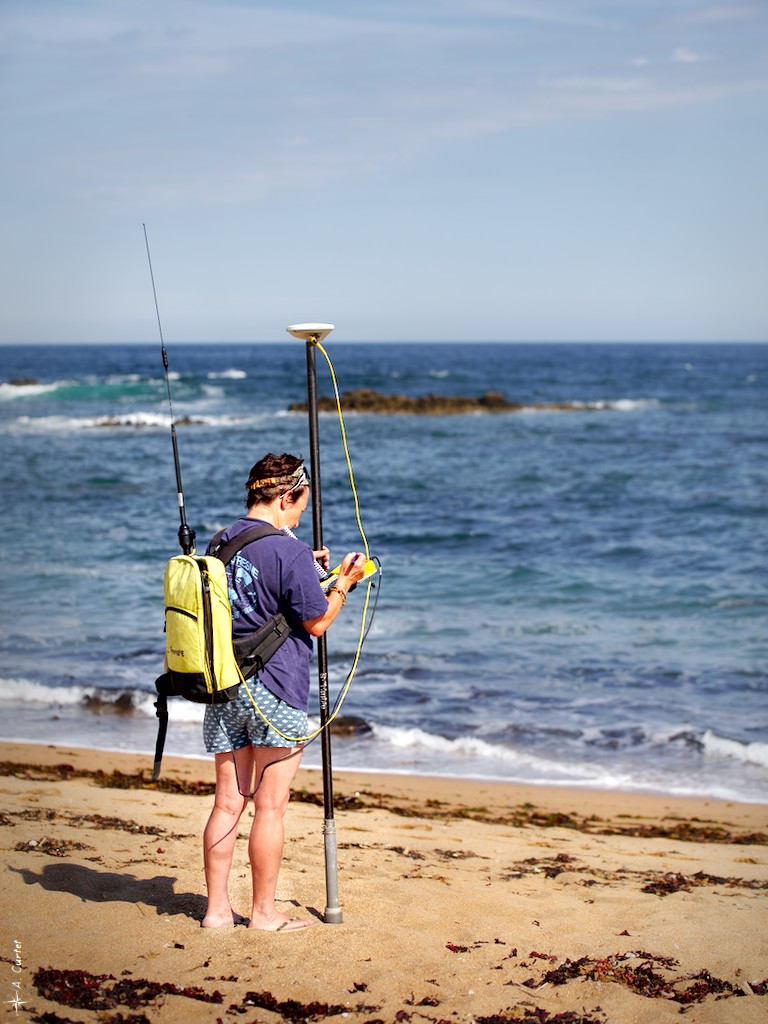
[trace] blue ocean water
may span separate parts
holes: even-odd
[[[479,395],[492,388],[530,406],[523,412],[432,417],[348,415],[345,422],[366,534],[383,567],[378,606],[343,712],[363,718],[371,730],[333,740],[334,766],[768,801],[767,544],[768,346],[731,344],[329,344],[342,392],[363,386],[387,392]],[[178,513],[160,345],[10,346],[0,349],[2,555],[0,673],[4,709],[0,737],[151,752],[156,735],[152,686],[164,656],[162,578],[166,560],[177,552]],[[289,339],[278,345],[167,345],[188,520],[203,548],[210,534],[240,515],[246,471],[265,451],[308,453],[307,415],[286,410],[307,396],[304,345]],[[321,415],[324,537],[335,555],[360,546],[337,420]],[[363,595],[356,592],[329,634],[332,699],[342,686],[354,654]],[[200,708],[178,701],[172,709],[167,751],[201,755]],[[318,391],[331,394],[329,372],[318,358]],[[541,411],[536,403],[574,402],[574,411]],[[319,744],[311,744],[304,763],[320,764]],[[311,540],[309,514],[297,532]]]

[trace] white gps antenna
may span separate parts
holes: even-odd
[[[305,323],[291,325],[286,328],[287,332],[297,339],[307,342],[320,343],[329,335],[334,328],[334,325],[322,323]]]

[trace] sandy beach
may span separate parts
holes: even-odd
[[[286,853],[278,894],[286,911],[318,920],[316,927],[278,935],[239,927],[213,932],[199,927],[205,904],[200,836],[211,806],[212,762],[166,758],[160,783],[150,783],[150,758],[73,748],[2,743],[3,936],[0,995],[5,1018],[39,1022],[96,1021],[118,1024],[185,1022],[312,1020],[451,1022],[654,1022],[684,1018],[694,1022],[763,1022],[768,1015],[768,805],[402,776],[334,773],[340,899],[344,923],[321,923],[326,901],[321,772],[301,769],[286,820]],[[246,912],[249,891],[244,817],[230,890],[235,910]]]

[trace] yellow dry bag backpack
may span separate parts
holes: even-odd
[[[184,554],[170,558],[165,569],[164,592],[166,644],[166,670],[155,682],[158,698],[155,704],[159,724],[153,778],[158,778],[167,728],[167,696],[180,696],[195,703],[218,704],[233,700],[237,695],[240,682],[260,670],[291,633],[283,614],[272,616],[255,632],[233,640],[232,617],[225,566],[242,547],[265,536],[285,536],[278,529],[264,525],[244,531],[226,543],[221,542],[222,531],[213,538],[207,556]]]
[[[232,642],[232,615],[228,595],[225,565],[218,557],[181,555],[169,559],[165,570],[164,593],[167,673],[170,677],[171,691],[195,702],[216,703],[232,700],[241,679],[235,659]]]

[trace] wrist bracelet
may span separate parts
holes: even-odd
[[[333,591],[340,597],[342,602],[342,606],[346,604],[347,596],[345,592],[341,590],[337,587],[334,587]]]

